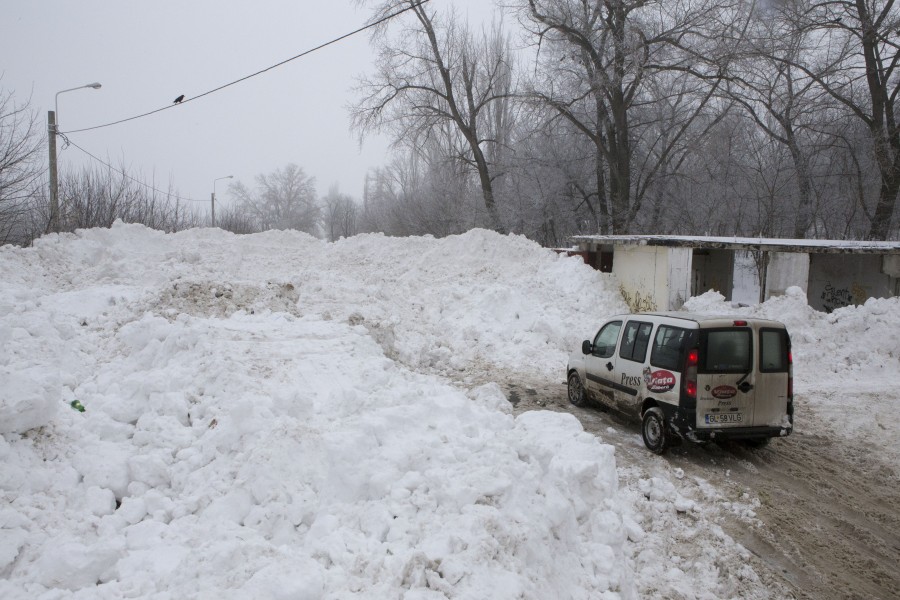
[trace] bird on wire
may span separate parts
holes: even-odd
[[[175,105],[176,104],[181,103],[184,99],[185,98],[184,94],[180,95],[174,100]]]

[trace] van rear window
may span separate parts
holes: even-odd
[[[760,372],[787,372],[789,367],[788,353],[789,351],[789,340],[786,331],[781,329],[760,329]]]
[[[683,361],[682,352],[689,334],[688,330],[682,328],[665,325],[660,325],[655,336],[651,353],[651,365],[660,368],[680,373]]]
[[[701,346],[700,367],[702,372],[710,373],[723,372],[748,372],[752,369],[751,329],[739,329],[707,330],[702,337]]]

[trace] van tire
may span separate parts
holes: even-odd
[[[644,413],[642,421],[642,437],[647,448],[652,452],[656,454],[661,455],[665,453],[669,445],[668,434],[664,415],[661,409],[657,407],[651,407]]]
[[[582,407],[587,403],[587,399],[584,387],[578,374],[573,370],[569,375],[567,382],[568,390],[568,399],[571,404],[577,407]]]

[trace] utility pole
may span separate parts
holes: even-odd
[[[57,92],[54,99],[55,111],[48,111],[49,168],[50,190],[50,220],[51,230],[57,234],[60,230],[60,222],[58,194],[56,138],[58,134],[58,96],[63,93],[85,88],[99,89],[103,86],[97,82]]]
[[[48,111],[48,130],[49,152],[50,219],[50,230],[55,233],[59,233],[59,212],[58,193],[57,170],[57,160],[56,139],[57,133],[56,116],[55,111]]]

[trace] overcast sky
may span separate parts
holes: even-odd
[[[170,106],[181,93],[188,99],[282,61],[361,27],[369,12],[354,7],[349,0],[262,0],[246,3],[205,0],[174,1],[52,0],[28,1],[0,0],[2,15],[0,22],[0,86],[21,101],[29,97],[44,124],[57,92],[97,81],[103,88],[72,91],[58,96],[59,127],[62,132],[104,124]],[[336,182],[343,192],[361,198],[365,170],[386,163],[387,140],[372,138],[361,147],[349,129],[348,106],[357,76],[372,70],[368,33],[360,34],[216,93],[149,116],[110,127],[69,135],[73,143],[118,167],[124,161],[129,170],[164,190],[172,181],[180,195],[208,205],[215,178],[230,175],[252,187],[255,174],[268,173],[293,161],[315,178],[320,197]],[[489,17],[493,0],[430,0],[435,10],[454,5],[473,20]],[[75,147],[60,150],[60,168],[86,164],[92,160]],[[229,180],[216,182],[217,197],[224,202]]]

